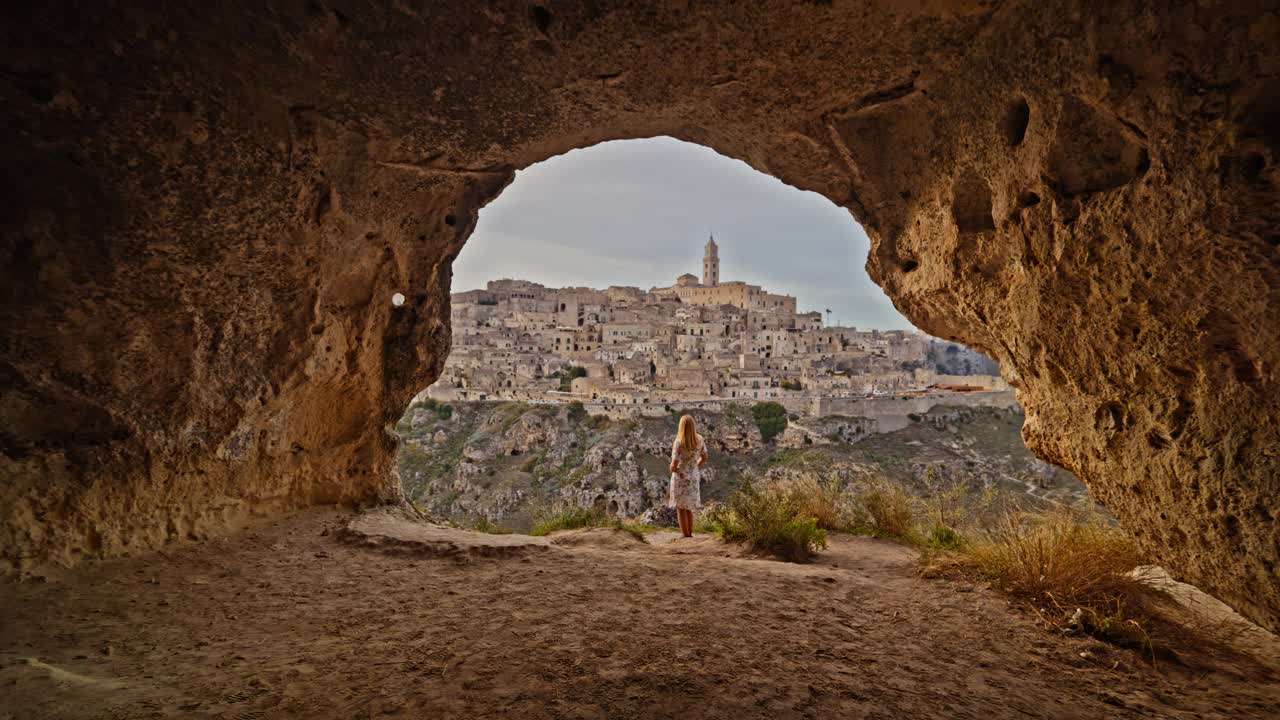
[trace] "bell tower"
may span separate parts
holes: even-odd
[[[703,286],[712,287],[717,286],[719,282],[719,268],[718,249],[713,234],[705,245],[704,254],[702,284]]]

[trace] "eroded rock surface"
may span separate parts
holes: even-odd
[[[1024,435],[1041,456],[1075,471],[1163,565],[1273,629],[1280,628],[1278,308],[1280,246],[1280,18],[1270,2],[851,2],[469,3],[332,1],[328,2],[39,4],[0,23],[4,177],[0,358],[0,544],[9,567],[129,551],[221,527],[250,512],[393,496],[391,421],[436,374],[447,351],[450,266],[483,206],[524,165],[600,140],[665,134],[704,144],[851,209],[873,237],[868,269],[921,328],[972,344],[997,358],[1029,414]]]
[[[589,416],[584,409],[567,405],[527,405],[523,403],[459,402],[448,404],[412,404],[396,428],[402,434],[397,466],[406,496],[433,517],[467,524],[480,518],[523,532],[532,525],[531,511],[569,505],[596,507],[622,517],[632,517],[666,501],[670,473],[668,466],[679,415],[612,421],[606,416]],[[690,410],[716,461],[703,468],[703,497],[724,495],[726,481],[741,472],[727,461],[751,456],[751,449],[764,445],[751,415],[745,408],[729,413]],[[751,461],[763,463],[767,458],[756,453]]]

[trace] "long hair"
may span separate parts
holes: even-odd
[[[677,437],[677,443],[680,447],[683,454],[691,454],[697,449],[697,434],[693,418],[689,415],[683,415],[679,422]]]

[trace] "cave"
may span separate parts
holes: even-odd
[[[474,228],[477,214],[524,166],[595,142],[662,135],[700,144],[848,209],[872,237],[868,270],[915,326],[996,357],[1027,413],[1023,438],[1040,457],[1074,471],[1155,560],[1271,630],[1280,629],[1280,378],[1280,247],[1280,163],[1280,20],[1267,2],[1088,5],[1077,0],[756,3],[430,2],[163,3],[147,1],[9,7],[3,29],[4,169],[0,543],[7,572],[146,551],[309,505],[397,502],[392,425],[416,390],[433,382],[449,349],[450,265]]]

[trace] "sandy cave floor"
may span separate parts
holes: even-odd
[[[1154,670],[1127,650],[1044,632],[995,592],[952,580],[917,578],[910,549],[862,537],[836,537],[817,563],[801,565],[744,557],[709,536],[685,540],[658,533],[647,546],[614,531],[579,531],[544,541],[499,540],[500,547],[469,548],[470,533],[438,538],[393,514],[374,515],[355,542],[344,529],[352,515],[335,511],[313,511],[215,540],[0,587],[0,718],[538,718],[847,718],[1280,718],[1280,664],[1273,635],[1261,639],[1263,661],[1221,661],[1195,670],[1167,663]]]

